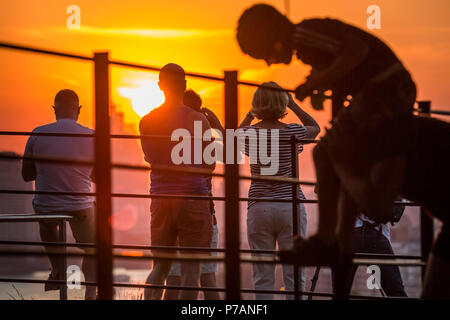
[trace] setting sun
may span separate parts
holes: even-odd
[[[164,95],[162,91],[160,91],[157,80],[144,80],[139,87],[135,88],[120,87],[118,90],[119,94],[123,97],[130,99],[133,109],[138,115],[142,117],[155,108],[161,105],[164,101]]]

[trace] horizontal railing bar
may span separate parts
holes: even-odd
[[[225,248],[192,247],[157,246],[141,245],[125,245],[121,244],[112,246],[116,249],[123,249],[146,250],[160,250],[183,251],[198,251],[221,252],[225,252]],[[57,246],[78,247],[82,248],[87,247],[95,247],[95,243],[80,243],[58,242],[21,241],[10,240],[0,240],[0,244],[13,245],[21,245],[44,246]],[[381,254],[365,253],[354,253],[353,258],[366,258],[389,259],[421,259],[421,256],[409,255]],[[240,253],[265,254],[275,254],[280,251],[274,250],[264,250],[240,249]]]
[[[112,197],[125,198],[133,198],[150,199],[154,198],[171,199],[181,199],[202,200],[225,201],[225,197],[212,196],[206,195],[189,195],[167,194],[142,194],[120,193],[112,193]],[[0,188],[0,194],[25,194],[30,195],[34,194],[51,195],[61,195],[84,196],[96,196],[96,192],[73,192],[51,191],[20,190],[8,190],[10,189],[2,190]],[[240,197],[238,201],[270,202],[291,203],[293,199],[260,198],[262,197]],[[415,206],[419,206],[420,204],[413,202],[394,201],[393,205]],[[309,203],[311,204],[318,203],[318,200],[314,199],[297,199],[296,203]],[[304,184],[304,182],[300,182],[300,184]]]
[[[216,291],[218,292],[225,291],[225,288],[215,287],[217,288],[209,287],[196,287],[186,286],[164,285],[144,284],[122,283],[113,282],[113,287],[137,288],[136,289],[142,288],[161,289],[184,290],[189,290],[212,291]],[[68,281],[60,280],[48,280],[30,279],[8,278],[0,278],[0,282],[22,283],[43,284],[48,283],[65,285]],[[94,281],[80,281],[79,284],[81,286],[97,286],[98,283]]]
[[[386,254],[366,253],[361,253],[357,252],[359,253],[354,253],[353,256],[355,258],[368,258],[387,259],[392,259],[396,258],[401,259],[422,259],[422,257],[417,255],[406,255]]]
[[[301,183],[307,185],[315,185],[315,183],[311,182],[301,181],[295,178],[286,177],[282,176],[272,176],[252,175],[240,175],[238,179],[247,180],[264,181],[268,182],[291,183],[295,183],[299,184]]]
[[[72,137],[87,138],[91,138],[95,137],[95,134],[87,134],[65,133],[39,132],[17,131],[0,131],[0,136],[4,135],[7,136],[39,136],[62,137]],[[171,136],[161,135],[146,135],[124,134],[111,134],[108,136],[112,139],[171,139]],[[309,139],[302,139],[297,137],[295,142],[307,144],[320,142],[319,140]],[[203,139],[203,136],[190,136],[177,136],[178,138],[183,137],[183,138],[198,139]],[[216,137],[212,137],[211,140],[219,141],[223,141],[223,138]]]
[[[115,253],[112,257],[122,259],[147,260],[160,260],[183,261],[200,261],[211,262],[215,261],[220,262],[224,262],[226,258],[215,256],[210,256],[203,254],[157,254],[159,255],[141,253],[131,254],[123,254]],[[86,252],[81,253],[79,252],[66,252],[55,250],[47,250],[47,252],[35,251],[5,250],[0,250],[0,255],[13,256],[46,256],[50,255],[82,257],[87,256],[94,256],[96,253]],[[422,261],[406,261],[406,259],[394,259],[391,261],[380,259],[362,259],[354,258],[352,263],[359,265],[377,264],[407,266],[422,266],[426,263]],[[256,256],[246,257],[245,256],[240,258],[240,263],[259,263],[282,264],[277,257]]]
[[[156,72],[161,70],[161,68],[146,65],[133,63],[129,62],[114,60],[110,60],[109,62],[111,65],[120,66],[139,69],[150,71],[154,71]],[[196,73],[189,72],[185,72],[185,75],[189,77],[205,79],[214,81],[218,81],[223,82],[225,78],[219,76],[211,75]]]
[[[153,166],[139,165],[117,164],[118,163],[112,165],[113,168],[120,169],[145,170],[150,171],[175,172],[191,174],[210,175],[214,177],[224,177],[224,174],[220,174],[212,172],[208,169],[185,167],[167,166],[151,165]],[[73,160],[61,158],[40,157],[34,156],[4,155],[0,155],[0,159],[23,160],[30,160],[43,162],[58,163],[82,165],[90,166],[95,163],[91,161],[77,160]],[[313,185],[313,182],[306,182],[298,180],[298,179],[280,176],[250,176],[240,175],[239,179],[249,180],[268,181],[272,182],[289,183],[306,184]]]
[[[212,256],[200,253],[196,254],[157,254],[159,255],[141,253],[131,254],[115,253],[112,257],[120,259],[143,260],[160,260],[183,261],[193,261],[216,262],[225,262],[225,258],[216,256]],[[78,257],[95,256],[95,252],[65,252],[52,249],[45,252],[41,251],[9,250],[4,250],[0,250],[0,255],[7,256],[49,256],[47,255]],[[241,263],[267,263],[278,264],[280,262],[273,258],[265,257],[241,257]]]
[[[135,245],[113,245],[113,249],[144,250],[154,250],[177,251],[194,251],[217,252],[225,252],[225,248],[218,248],[196,247],[186,247],[164,246]],[[64,247],[92,248],[96,247],[95,243],[81,243],[59,242],[49,242],[27,241],[0,240],[0,245],[12,245],[41,246]]]
[[[29,222],[50,221],[68,221],[73,219],[73,216],[67,215],[43,215],[45,214],[39,215],[34,214],[32,215],[6,215],[0,214],[0,223],[24,222]]]
[[[431,115],[432,114],[445,115],[450,116],[450,111],[442,110],[430,110]]]
[[[379,259],[357,258],[353,258],[353,263],[357,265],[382,265],[403,266],[426,266],[426,262],[420,259],[416,259],[415,261],[412,259],[395,259],[389,260]]]
[[[50,50],[27,46],[23,46],[15,44],[4,42],[0,42],[0,47],[6,48],[9,49],[25,51],[30,52],[50,55],[81,60],[92,61],[93,61],[93,57],[86,56],[77,54],[68,53],[57,51]]]
[[[127,169],[138,170],[175,172],[191,174],[208,175],[215,177],[224,177],[224,174],[214,173],[207,169],[186,167],[167,166],[151,165],[153,166],[139,165],[117,164],[112,164],[112,167],[118,169]],[[90,166],[94,164],[94,161],[74,160],[60,158],[56,158],[32,156],[7,155],[0,155],[0,159],[23,160],[29,160],[54,163],[73,164]],[[285,183],[291,183],[304,184],[302,183],[313,185],[311,182],[305,182],[292,178],[280,176],[247,176],[239,176],[240,179],[249,180],[267,181]]]
[[[212,172],[208,169],[187,167],[152,165],[153,166],[140,165],[118,164],[117,163],[112,165],[113,168],[120,169],[143,170],[150,171],[173,172],[190,174],[197,175],[207,175],[215,177],[224,177],[224,174],[216,173]],[[23,160],[29,160],[43,162],[56,163],[77,165],[88,166],[93,166],[95,162],[84,160],[74,160],[63,158],[42,157],[38,156],[24,156],[9,154],[0,154],[0,159]]]
[[[117,193],[112,193],[112,197],[127,198],[135,198],[150,199],[154,198],[171,199],[178,199],[201,200],[205,200],[224,201],[227,199],[223,197],[204,195],[189,195],[167,194],[139,194]],[[31,195],[35,194],[42,195],[61,195],[84,196],[96,196],[96,192],[72,192],[50,191],[19,190],[8,190],[0,190],[0,194],[22,194]],[[292,200],[286,199],[277,199],[255,198],[239,198],[239,201],[249,201],[272,202],[292,202]],[[314,203],[318,200],[298,200],[304,202],[309,202]]]
[[[166,285],[142,284],[112,282],[114,287],[144,289],[162,289],[175,290],[198,291],[207,291],[222,292],[226,290],[224,287],[200,287],[182,286]],[[48,283],[65,285],[68,281],[60,280],[46,280],[34,279],[12,278],[0,278],[0,282],[5,283],[19,283],[42,284]],[[385,300],[418,300],[418,298],[406,297],[390,297],[374,296],[354,295],[350,295],[349,298],[358,299]],[[239,290],[243,293],[267,293],[272,294],[291,295],[295,292],[291,290],[262,290],[256,289],[242,288]],[[299,291],[299,295],[323,297],[332,297],[335,295],[331,293],[325,293],[306,291]],[[97,286],[97,282],[93,281],[82,281],[78,284],[81,286]]]
[[[83,60],[94,61],[93,57],[86,56],[45,49],[38,48],[29,46],[23,46],[15,44],[3,42],[0,42],[0,47],[9,49],[18,50],[49,55],[58,56]],[[140,69],[151,71],[160,71],[161,68],[145,65],[122,61],[114,60],[110,60],[109,63],[111,65],[121,66]],[[216,81],[224,81],[223,77],[211,75],[188,72],[185,72],[186,76]]]
[[[261,202],[267,202],[274,203],[272,202],[281,203],[292,203],[292,199],[279,199],[269,198],[271,199],[265,198],[247,197],[246,197],[239,198],[239,201],[245,201],[250,202],[248,201]],[[310,203],[310,204],[314,203],[318,203],[318,200],[312,199],[296,199],[295,201],[298,203]]]
[[[0,135],[13,136],[38,136],[61,137],[68,137],[89,138],[94,138],[95,134],[68,133],[46,132],[40,132],[18,131],[0,131]],[[113,139],[118,139],[122,138],[129,139],[171,139],[171,136],[161,135],[149,135],[117,134],[110,134],[109,137]],[[188,135],[190,136],[176,136],[179,137],[195,139],[203,139],[203,136],[194,136]],[[212,139],[218,139],[213,137],[212,137]]]
[[[439,110],[433,109],[429,111],[429,113],[433,114],[444,115],[450,115],[450,111],[446,110]],[[419,108],[415,108],[414,111],[421,113],[428,113],[428,112],[424,112],[423,110]]]
[[[164,260],[183,261],[187,261],[224,262],[225,260],[224,258],[215,256],[211,256],[204,253],[194,254],[158,254],[158,255],[138,253],[139,252],[132,254],[116,253],[112,257],[120,259],[143,260]],[[46,252],[42,251],[18,250],[6,250],[0,249],[0,255],[7,256],[45,256],[52,255],[57,256],[80,257],[91,257],[95,256],[95,252],[65,252],[52,249],[51,250],[47,249]]]
[[[84,138],[84,137],[89,138],[93,138],[96,136],[93,134],[87,134],[67,133],[62,133],[42,132],[38,132],[18,131],[0,131],[0,136],[36,136],[67,137],[79,137]]]
[[[242,81],[240,80],[236,83],[238,83],[238,85],[250,86],[251,87],[264,88],[276,91],[282,91],[291,93],[295,93],[295,90],[293,89],[278,88],[260,84],[254,82],[246,81]]]
[[[58,195],[65,196],[63,195],[80,196],[94,196],[97,194],[94,192],[73,192],[53,191],[45,191],[25,190],[13,190],[5,189],[7,190],[2,189],[4,190],[0,190],[0,194],[14,194],[35,195]]]

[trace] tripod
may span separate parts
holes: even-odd
[[[317,266],[313,277],[311,280],[311,287],[310,291],[311,293],[314,292],[316,287],[317,282],[319,278],[320,270],[320,266]],[[387,296],[380,284],[379,285],[380,291],[383,297],[385,297]],[[308,300],[312,300],[312,296],[313,297],[310,293],[310,295],[308,295]]]

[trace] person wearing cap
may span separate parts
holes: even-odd
[[[159,195],[184,196],[208,196],[209,192],[207,181],[209,175],[202,175],[168,171],[152,170],[150,176],[150,194],[156,196],[151,199],[151,245],[156,246],[174,246],[178,244],[183,247],[210,247],[213,230],[209,200],[171,197],[172,198],[160,198]],[[151,166],[175,168],[198,169],[204,168],[203,163],[196,163],[192,160],[199,157],[203,159],[202,155],[194,155],[196,149],[192,147],[190,163],[174,161],[172,150],[178,141],[171,141],[171,135],[176,130],[182,129],[188,135],[182,139],[199,138],[194,136],[194,122],[201,124],[203,131],[210,129],[210,125],[203,114],[195,111],[183,103],[183,98],[186,88],[185,71],[178,65],[171,63],[164,66],[159,73],[159,86],[165,96],[165,102],[142,118],[139,127],[142,136],[141,143],[145,159]],[[198,286],[200,274],[200,262],[181,261],[181,286]],[[152,270],[147,279],[147,284],[162,285],[166,281],[171,267],[171,260],[154,260]],[[145,289],[145,299],[162,299],[162,289]],[[192,290],[183,290],[180,295],[180,299],[196,299],[199,292]],[[155,254],[162,253],[159,249]]]
[[[62,192],[91,193],[91,187],[93,167],[89,165],[82,165],[36,161],[31,159],[23,159],[22,176],[25,181],[35,181],[35,189],[39,192]],[[73,217],[69,222],[74,237],[77,243],[95,243],[95,214],[94,197],[85,195],[66,195],[36,194],[33,200],[33,206],[36,214],[49,215],[55,214],[62,215],[69,215]],[[24,153],[24,157],[40,157],[61,158],[69,160],[93,161],[94,152],[93,137],[35,136],[31,135],[28,139]],[[81,108],[77,94],[73,90],[63,89],[56,94],[53,107],[56,118],[56,122],[34,128],[33,133],[75,134],[86,134],[91,135],[95,132],[77,122]],[[39,222],[41,241],[46,242],[59,242],[57,222]],[[62,261],[61,257],[49,254],[52,269],[48,280],[62,280],[62,273],[67,271],[62,269]],[[82,268],[86,281],[96,282],[95,269],[95,260],[91,257],[84,257],[82,261]],[[96,299],[96,286],[86,286],[85,299]],[[60,285],[45,283],[45,291],[60,289]],[[88,253],[93,253],[92,249],[83,249]],[[56,248],[50,246],[45,249],[50,250]]]

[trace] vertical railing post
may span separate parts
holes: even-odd
[[[112,277],[112,231],[110,222],[112,209],[111,194],[110,123],[110,100],[109,56],[108,52],[94,53],[94,77],[95,99],[95,159],[94,170],[96,185],[96,200],[97,204],[96,209],[96,258],[98,291],[99,299],[104,300],[112,300],[113,296]]]
[[[60,300],[66,300],[68,299],[67,290],[67,255],[62,255],[61,258],[61,268],[60,273],[61,279],[65,282],[60,288]],[[67,239],[66,238],[66,222],[63,218],[59,223],[59,241],[65,243]],[[64,254],[67,251],[66,246],[61,246],[61,250]]]
[[[237,161],[237,143],[233,134],[233,141],[229,141],[225,136],[225,199],[225,243],[226,247],[225,266],[226,300],[240,300],[240,225],[239,202],[239,169]],[[238,76],[237,71],[225,71],[224,75],[225,113],[225,128],[230,129],[236,129],[238,125]],[[233,152],[233,159],[232,163],[226,160],[230,157],[226,152]],[[232,149],[229,147],[233,145]]]
[[[292,211],[293,235],[294,237],[299,235],[299,230],[301,230],[301,226],[299,224],[299,185],[296,183],[292,183]],[[298,179],[299,175],[298,168],[298,144],[297,137],[293,136],[291,139],[291,174],[293,178]],[[298,264],[294,262],[293,266],[294,270],[294,299],[297,300],[299,299],[299,273]]]
[[[420,209],[420,223],[421,245],[421,256],[423,261],[427,263],[429,253],[431,249],[433,241],[434,229],[433,220],[432,216],[427,213],[426,209],[421,206]],[[429,117],[431,113],[431,101],[418,101],[419,114],[420,116]],[[426,267],[425,265],[422,269],[422,280],[424,279]],[[417,169],[420,170],[420,168]]]
[[[348,299],[348,293],[350,290],[346,289],[348,285],[345,280],[348,272],[347,267],[344,263],[340,262],[332,267],[332,285],[334,293],[334,299],[340,300],[344,300]],[[337,116],[344,107],[345,96],[341,92],[334,90],[332,93],[332,117],[333,121]]]

